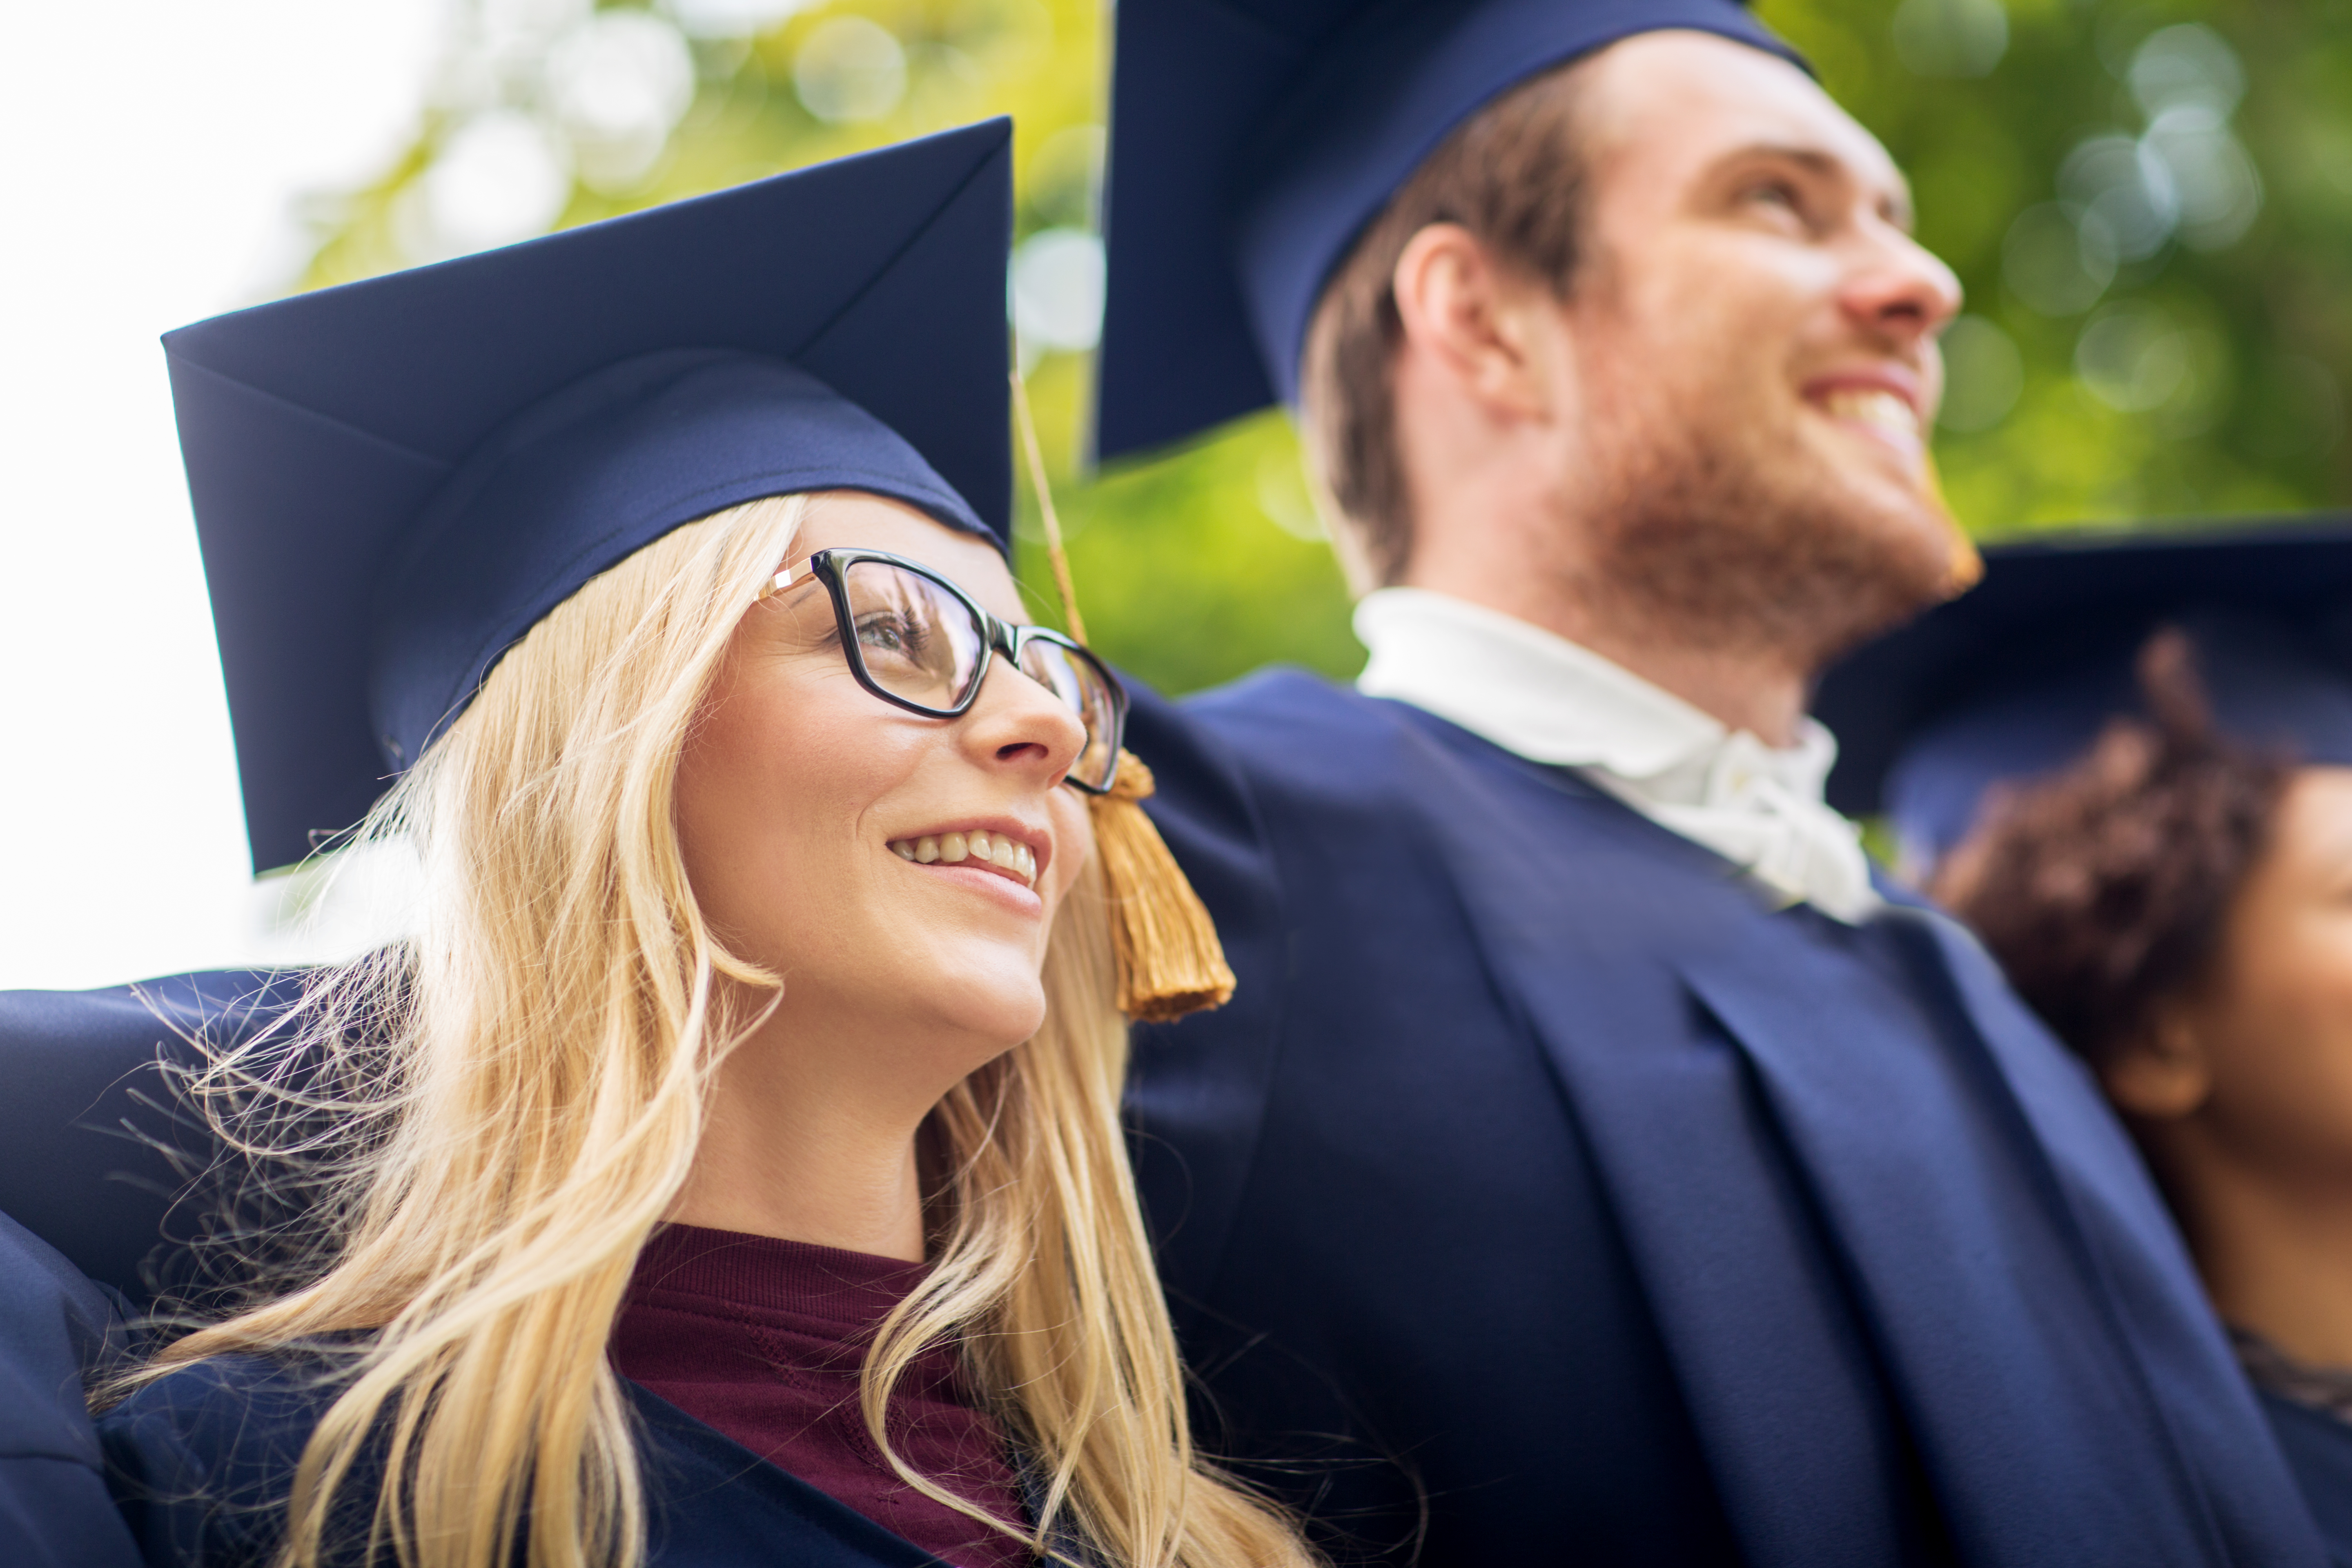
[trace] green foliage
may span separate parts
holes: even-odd
[[[2065,524],[2284,510],[2352,500],[2352,442],[2343,438],[2352,353],[2352,0],[1761,0],[1761,15],[1809,53],[1828,89],[1884,140],[1915,181],[1924,240],[1960,272],[1975,319],[1953,338],[1954,396],[1937,450],[1955,509],[1984,538]],[[1092,0],[838,0],[792,11],[751,37],[695,38],[691,101],[645,167],[599,168],[584,153],[559,222],[580,223],[1001,112],[1015,117],[1020,237],[1092,226],[1100,157],[1106,12]],[[1298,478],[1295,437],[1279,413],[1255,416],[1156,460],[1083,472],[1089,355],[1028,348],[1024,357],[1089,631],[1121,666],[1170,690],[1193,689],[1279,659],[1345,677],[1360,665],[1343,586]],[[440,255],[425,201],[436,164],[468,124],[495,110],[562,119],[541,58],[502,16],[558,14],[562,0],[478,0],[411,150],[383,179],[318,213],[321,242],[305,285],[341,281]],[[2099,134],[2138,139],[2143,159],[2171,147],[2229,195],[2238,147],[2258,184],[2259,207],[2206,211],[2104,279],[2100,226],[2081,239],[2082,168],[2061,184],[2071,153]],[[1054,614],[1033,500],[1024,492],[1019,568],[1043,614]],[[2213,64],[2216,35],[2243,74],[2242,100],[2163,68]],[[2171,34],[2147,56],[2147,40],[2185,22],[2212,34]],[[2189,105],[2150,136],[2153,111]],[[685,20],[708,7],[667,0]]]

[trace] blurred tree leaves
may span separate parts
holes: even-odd
[[[2160,527],[2165,520],[2341,505],[2352,497],[2352,0],[1761,0],[1760,14],[1808,53],[1832,92],[1885,141],[1916,184],[1923,239],[1961,274],[1970,311],[1950,340],[1954,385],[1937,448],[1954,506],[1984,538],[2084,521]],[[1294,437],[1280,414],[1261,415],[1153,461],[1080,474],[1100,253],[1087,243],[1097,208],[1107,16],[1095,0],[662,0],[651,9],[582,0],[471,0],[425,108],[414,146],[376,184],[314,205],[320,246],[302,284],[339,282],[560,225],[583,222],[1002,112],[1015,117],[1020,252],[1014,290],[1024,353],[1089,628],[1110,658],[1164,689],[1190,690],[1280,659],[1345,677],[1360,664],[1343,587],[1299,479]],[[1024,493],[1021,574],[1035,589],[1049,584]]]

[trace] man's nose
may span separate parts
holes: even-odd
[[[1961,285],[1951,268],[1906,233],[1890,225],[1883,225],[1870,237],[1842,293],[1845,310],[1862,325],[1906,344],[1937,333],[1959,311],[1963,296]]]

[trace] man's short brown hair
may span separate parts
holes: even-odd
[[[1503,266],[1546,282],[1564,300],[1582,255],[1586,163],[1575,120],[1574,61],[1539,74],[1494,100],[1457,129],[1427,158],[1357,241],[1325,289],[1307,333],[1300,380],[1304,431],[1317,468],[1373,576],[1384,585],[1400,580],[1412,552],[1413,525],[1408,488],[1395,441],[1392,365],[1402,331],[1391,284],[1396,266],[1412,237],[1433,223],[1455,223],[1470,232]]]

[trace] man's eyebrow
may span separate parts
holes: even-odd
[[[1757,142],[1739,146],[1723,154],[1717,161],[1718,165],[1728,165],[1745,159],[1778,159],[1797,164],[1820,176],[1849,179],[1867,184],[1849,162],[1822,148],[1804,144]],[[1889,218],[1908,232],[1916,216],[1908,189],[1899,181],[1883,194]]]

